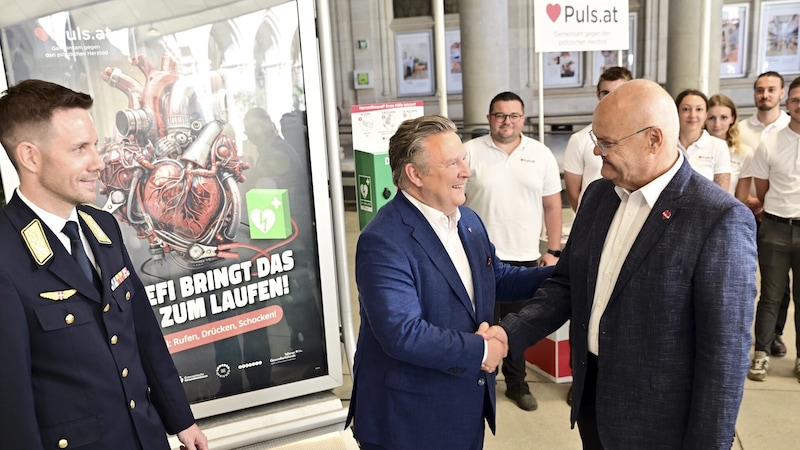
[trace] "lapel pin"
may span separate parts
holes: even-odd
[[[664,210],[662,213],[662,219],[667,220],[669,220],[671,217],[671,212],[668,210]]]
[[[468,232],[470,232],[471,234],[472,231],[471,227],[469,227],[467,228]]]
[[[487,260],[487,264],[485,265],[490,266],[491,266],[492,261],[491,257],[488,257]]]

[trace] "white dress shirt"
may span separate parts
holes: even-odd
[[[604,242],[598,269],[598,273],[588,330],[588,348],[591,353],[599,356],[599,332],[602,316],[608,304],[622,267],[626,260],[629,252],[653,207],[661,194],[683,163],[684,159],[683,153],[679,151],[679,156],[676,162],[669,170],[646,185],[632,192],[620,187],[615,188],[616,193],[620,196],[621,202],[611,223]]]

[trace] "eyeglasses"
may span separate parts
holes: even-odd
[[[501,123],[505,122],[507,117],[512,123],[516,123],[524,116],[516,113],[509,114],[499,113],[494,113],[489,115],[494,119],[495,122]]]
[[[589,131],[590,136],[595,146],[599,147],[602,156],[608,156],[608,150],[613,147],[620,144],[621,142],[634,136],[638,134],[648,130],[655,126],[648,126],[637,131],[629,135],[619,139],[615,141],[610,141],[598,139],[592,130]]]

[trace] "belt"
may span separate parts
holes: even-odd
[[[765,212],[764,217],[773,221],[780,223],[797,226],[800,226],[800,219],[796,218],[785,218],[773,215]]]

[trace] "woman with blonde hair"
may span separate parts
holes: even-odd
[[[734,195],[751,209],[755,215],[760,214],[762,207],[755,194],[752,178],[749,174],[749,166],[752,161],[754,150],[741,141],[738,125],[738,115],[735,103],[728,97],[722,94],[716,94],[708,99],[708,110],[705,127],[709,134],[723,140],[727,143],[730,152],[731,172],[729,192]]]

